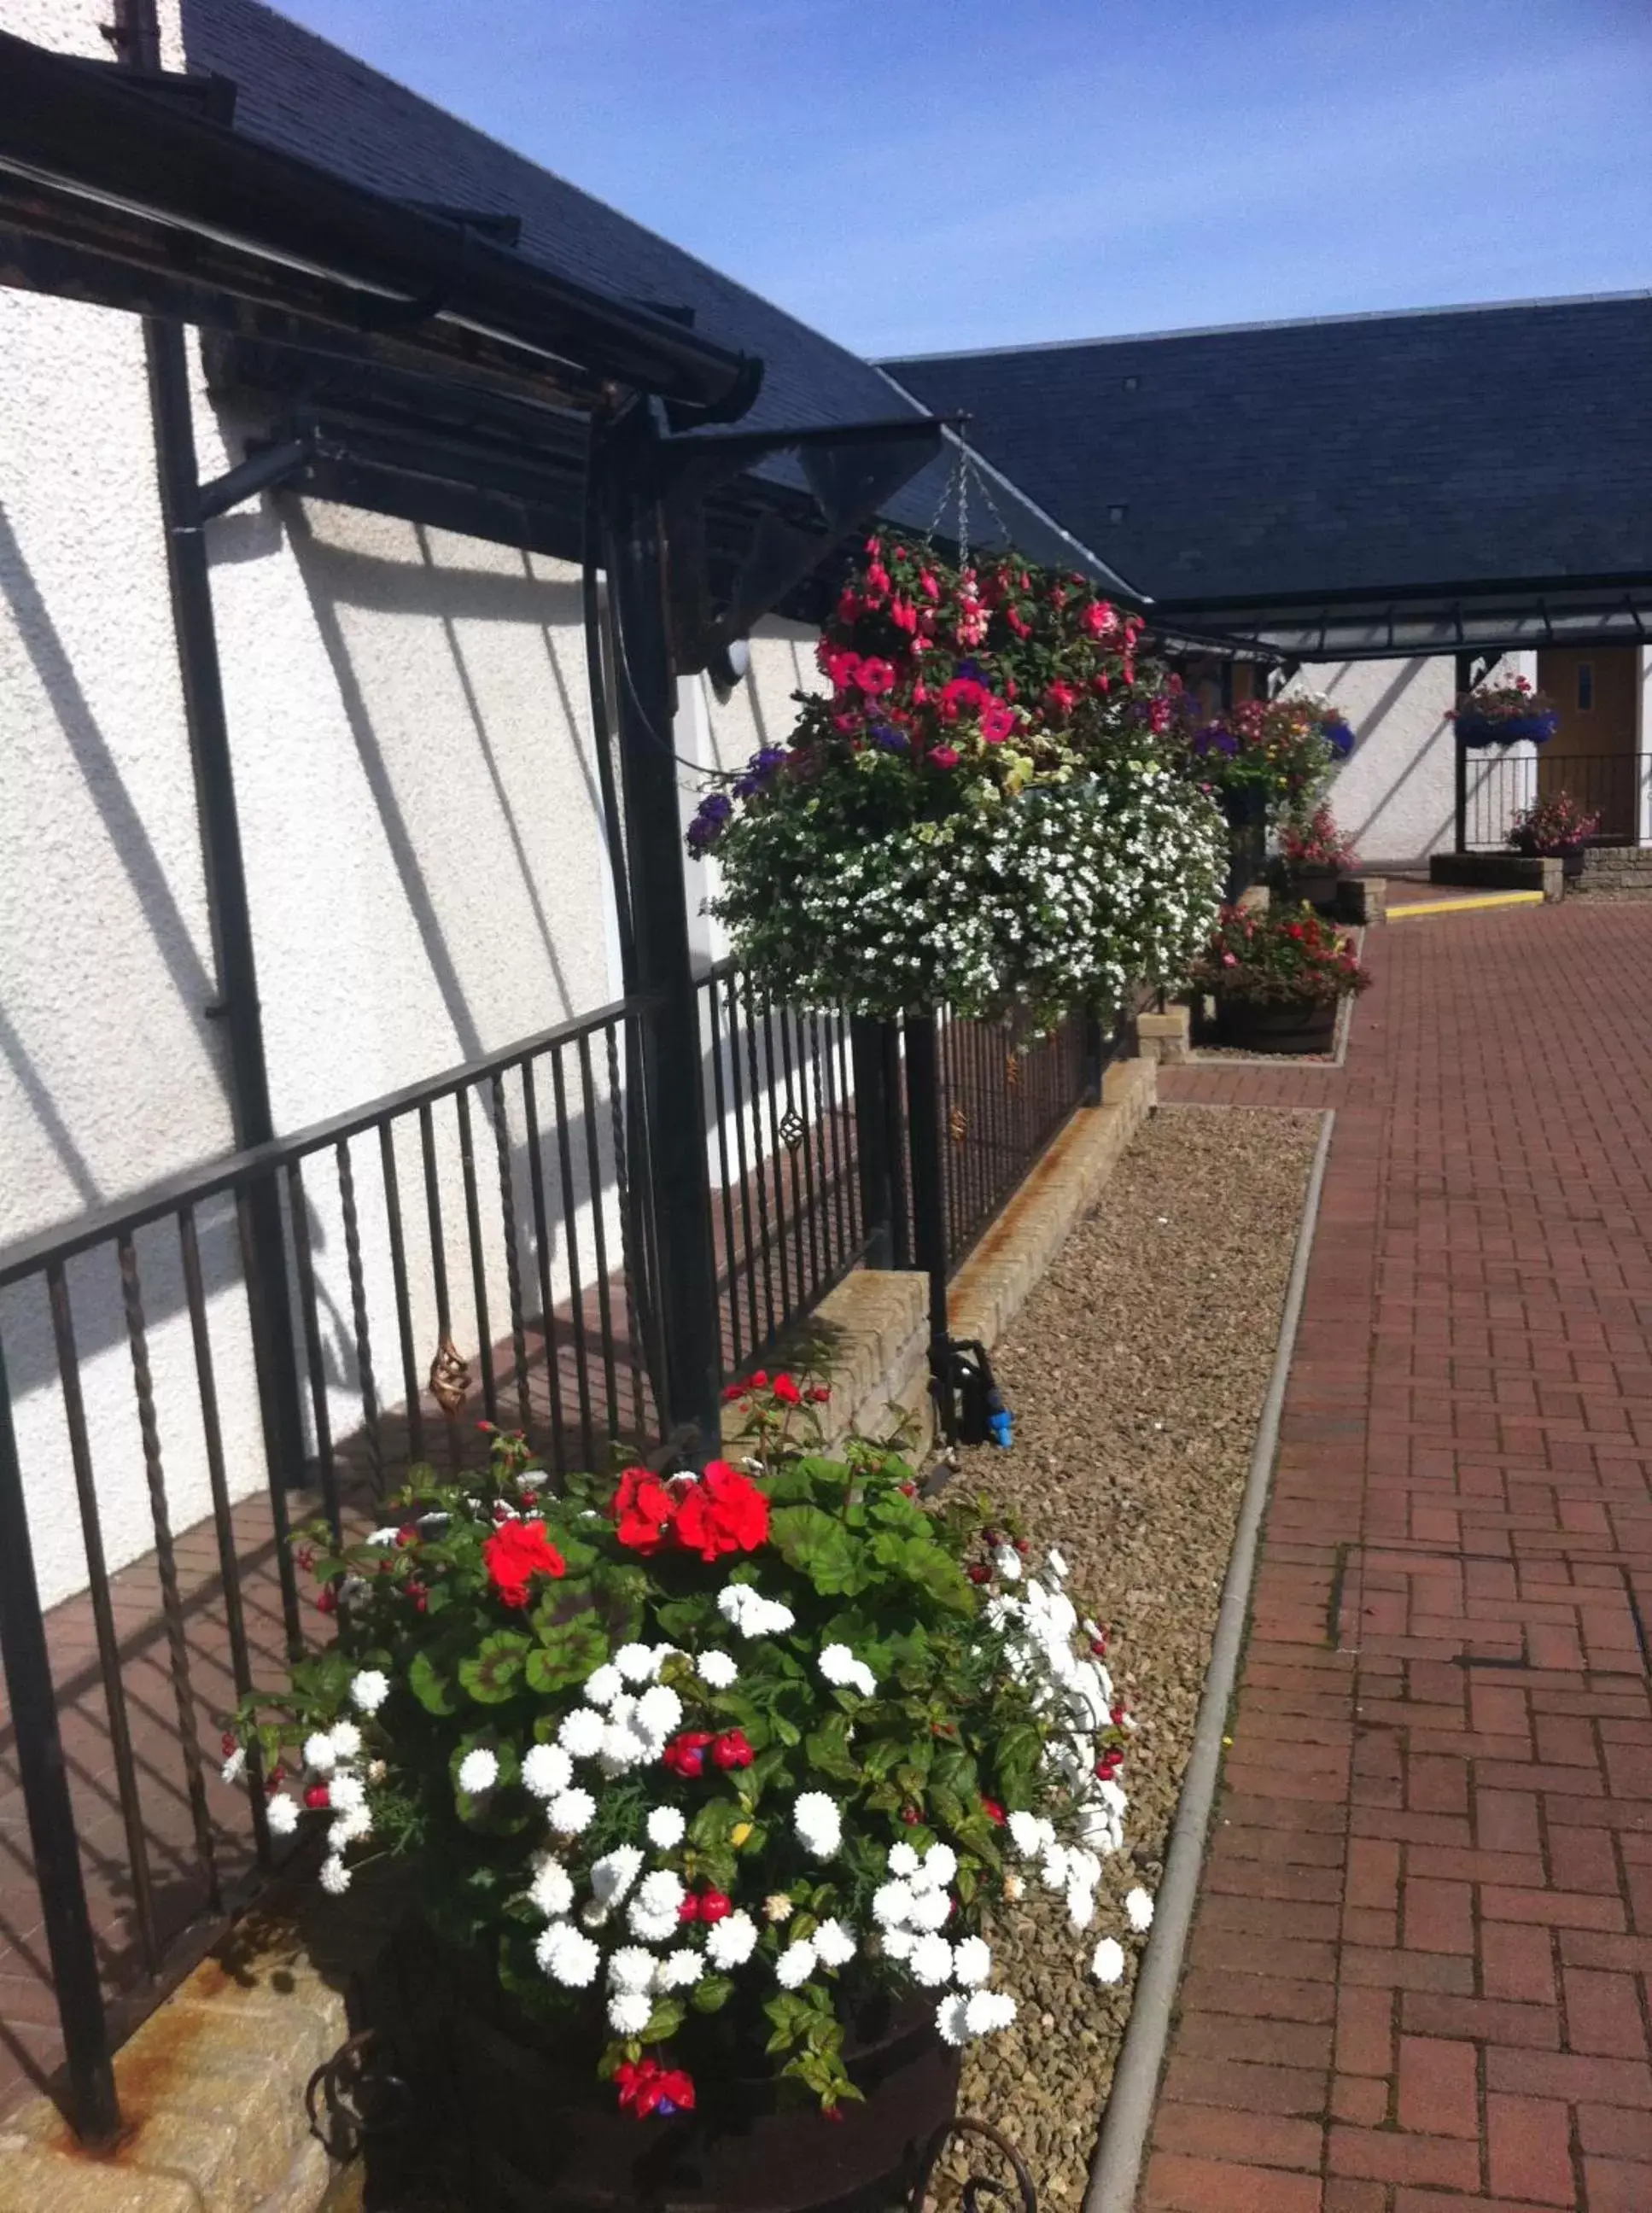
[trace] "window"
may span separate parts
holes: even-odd
[[[1594,704],[1594,673],[1592,661],[1579,661],[1576,669],[1576,705],[1580,711],[1592,710]]]

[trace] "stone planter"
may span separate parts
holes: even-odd
[[[1302,1055],[1329,1052],[1333,1042],[1339,1001],[1306,998],[1265,1002],[1227,997],[1218,992],[1216,1000],[1216,1043],[1224,1047],[1260,1053]]]
[[[1564,880],[1574,881],[1581,877],[1583,872],[1587,850],[1586,842],[1580,839],[1559,845],[1540,848],[1533,841],[1517,838],[1515,848],[1523,857],[1558,858],[1562,864],[1562,874]]]
[[[441,2101],[478,2188],[478,2201],[515,2213],[677,2213],[692,2206],[727,2213],[880,2213],[908,2198],[933,2140],[956,2113],[960,2055],[939,2040],[931,2003],[897,2005],[879,1995],[869,1997],[847,2037],[846,2062],[864,2102],[846,2102],[837,2122],[768,2075],[747,2070],[732,2050],[714,2053],[717,2021],[707,2021],[706,2054],[693,2065],[698,2101],[693,2112],[640,2119],[619,2109],[614,2087],[598,2079],[594,2065],[607,2037],[599,2020],[552,2027],[527,2021],[480,1975],[448,1972],[418,2036],[425,2066],[441,2071]]]

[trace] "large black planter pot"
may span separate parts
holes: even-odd
[[[1269,1054],[1308,1054],[1328,1052],[1333,1042],[1339,1002],[1304,999],[1270,1003],[1228,998],[1216,994],[1216,1041],[1223,1047]]]
[[[1558,857],[1562,862],[1564,879],[1576,880],[1583,874],[1587,847],[1582,840],[1558,846],[1539,847],[1533,838],[1516,838],[1515,844],[1516,851],[1526,857]]]
[[[442,2087],[479,2205],[515,2213],[880,2213],[910,2196],[932,2140],[956,2112],[960,2054],[942,2044],[934,2027],[934,2003],[901,2006],[872,1997],[847,2037],[845,2060],[864,2101],[846,2101],[834,2122],[765,2076],[742,2076],[737,2066],[695,2065],[697,2106],[692,2113],[640,2119],[619,2109],[614,2085],[599,2080],[594,2065],[607,2035],[594,2018],[582,2034],[527,2022],[495,1987],[448,1972],[419,2041],[446,2078]]]

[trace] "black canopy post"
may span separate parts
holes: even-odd
[[[930,1386],[941,1436],[948,1446],[957,1439],[957,1420],[953,1387],[948,1287],[949,1271],[941,1119],[937,1020],[934,1013],[909,1013],[905,1022],[906,1085],[915,1266],[928,1277]]]
[[[716,1267],[698,996],[692,958],[674,731],[676,674],[670,644],[660,430],[651,403],[639,399],[606,430],[595,454],[612,619],[618,732],[622,771],[626,880],[640,1015],[643,1105],[651,1174],[663,1431],[680,1433],[698,1463],[716,1454],[721,1442],[721,1321]]]

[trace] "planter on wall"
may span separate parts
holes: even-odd
[[[1456,734],[1461,744],[1471,749],[1480,749],[1527,741],[1540,747],[1554,736],[1558,726],[1558,716],[1551,710],[1521,716],[1489,719],[1470,715],[1459,715],[1454,718]]]
[[[1513,842],[1515,851],[1526,857],[1559,858],[1563,865],[1563,878],[1575,881],[1583,874],[1587,848],[1586,842],[1581,839],[1561,844],[1539,845],[1535,840],[1516,836]]]
[[[1334,1038],[1339,1000],[1303,997],[1262,1002],[1217,994],[1216,999],[1216,1040],[1221,1046],[1260,1053],[1302,1055],[1330,1052]]]
[[[1338,888],[1344,871],[1333,864],[1287,863],[1284,869],[1284,896],[1292,902],[1310,904],[1317,911],[1329,915],[1336,911],[1338,895]]]

